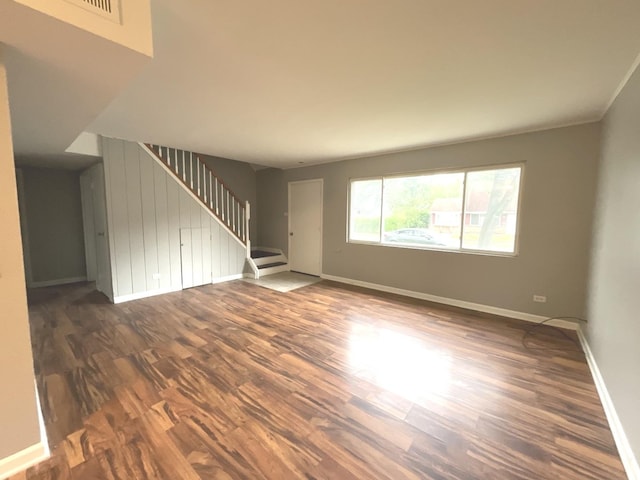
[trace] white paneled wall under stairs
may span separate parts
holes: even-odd
[[[242,201],[216,173],[207,166],[199,154],[172,148],[149,144],[139,144],[151,155],[171,174],[178,180],[179,184],[189,192],[215,219],[241,242],[246,246],[247,255],[245,272],[256,279],[264,276],[289,270],[288,260],[281,250],[269,248],[251,248],[249,233],[250,206],[248,202]],[[190,249],[189,232],[180,233],[186,240],[182,242],[183,255]],[[183,272],[183,281],[185,285],[191,286],[191,272]]]
[[[164,166],[216,219],[242,242],[250,252],[249,237],[249,229],[250,207],[248,201],[242,201],[221,178],[216,175],[205,163],[197,153],[150,144],[141,144],[139,145]]]
[[[247,263],[249,244],[247,223],[248,209],[241,209],[229,199],[224,205],[230,208],[217,215],[164,164],[145,145],[116,139],[103,138],[109,248],[113,289],[112,300],[116,303],[179,290],[193,286],[241,278]],[[230,223],[235,230],[228,229]]]

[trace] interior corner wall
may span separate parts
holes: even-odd
[[[2,333],[0,337],[0,383],[3,387],[0,401],[0,461],[40,443],[40,437],[28,316],[16,184],[6,74],[0,45],[0,224],[2,228],[2,246],[0,250],[0,326]]]
[[[202,238],[201,247],[209,260],[201,265],[212,281],[242,274],[247,250],[195,200],[184,190],[178,180],[170,174],[142,148],[137,143],[103,137],[103,152],[105,175],[109,243],[114,301],[152,295],[182,289],[181,229],[210,231],[210,239]]]
[[[317,178],[324,178],[323,233],[323,274],[346,278],[431,295],[542,316],[568,315],[583,316],[585,312],[587,275],[600,138],[600,123],[582,125],[491,139],[286,170],[268,169],[258,171],[259,244],[288,250],[287,216],[287,182]],[[507,164],[522,161],[525,165],[520,216],[519,253],[516,257],[484,255],[347,243],[347,198],[350,178],[454,168]],[[533,303],[533,294],[547,295],[547,303]]]
[[[602,151],[594,228],[594,241],[591,258],[592,264],[590,279],[587,328],[586,334],[590,347],[636,460],[636,464],[640,464],[640,416],[637,411],[640,400],[640,302],[639,294],[640,278],[640,138],[637,131],[640,124],[640,70],[636,70],[609,110],[603,121]]]
[[[86,269],[82,207],[80,188],[80,172],[66,170],[23,167],[24,197],[25,204],[23,210],[26,216],[26,227],[28,231],[28,242],[30,258],[32,286],[74,282],[86,279]]]
[[[224,158],[205,155],[199,155],[202,159],[225,184],[242,200],[250,201],[251,215],[249,229],[249,235],[253,246],[257,246],[258,211],[257,198],[257,183],[255,170],[247,163]]]

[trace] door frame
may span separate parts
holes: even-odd
[[[111,239],[109,223],[109,208],[107,194],[106,175],[104,163],[100,162],[87,169],[90,174],[92,203],[94,228],[94,233],[96,264],[96,288],[108,297],[113,300],[114,294],[114,282],[112,260],[112,254],[113,248],[111,244]],[[100,284],[99,274],[101,271],[100,265],[101,261],[98,245],[100,242],[98,236],[103,237],[105,253],[104,262],[105,260],[105,271],[103,271],[104,285]],[[104,218],[104,231],[101,236],[96,227],[96,206],[101,212],[101,214]]]
[[[205,268],[202,266],[201,276],[201,280],[196,280],[193,266],[197,261],[195,263],[193,253],[194,237],[199,236],[201,241],[200,252],[200,263],[204,266],[207,262],[203,262],[205,249],[209,251],[209,270],[211,270],[211,243],[212,239],[210,226],[203,227],[185,227],[179,228],[180,252],[180,264],[181,290],[207,285],[212,283],[212,274],[205,275]],[[191,254],[190,262],[186,263],[184,254],[185,240],[185,232],[189,232],[188,238],[189,242],[188,248]],[[188,265],[190,269],[191,284],[185,287],[185,265]],[[197,231],[197,235],[193,234]]]
[[[23,260],[25,271],[25,282],[27,287],[31,287],[33,283],[30,252],[29,233],[27,215],[24,179],[24,173],[22,168],[16,168],[17,196],[20,222],[21,226],[21,235],[23,255]]]
[[[320,250],[319,254],[320,268],[320,277],[323,273],[323,249],[324,245],[323,236],[324,211],[323,213],[324,193],[324,178],[315,178],[312,179],[288,182],[287,213],[287,241],[288,239],[287,251],[289,259],[291,258],[291,185],[319,182],[320,184]]]

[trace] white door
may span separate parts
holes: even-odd
[[[80,175],[81,196],[81,202],[83,218],[86,268],[88,281],[96,281],[97,277],[96,239],[94,212],[94,177],[92,169],[88,169]]]
[[[211,238],[210,229],[198,228],[182,228],[180,231],[181,255],[182,283],[182,288],[184,289],[211,283],[210,265],[211,261],[210,258]]]
[[[93,213],[96,238],[96,249],[95,253],[96,259],[96,289],[111,297],[111,282],[110,261],[108,241],[105,184],[103,166],[100,164],[93,167],[92,184]]]
[[[319,276],[322,272],[321,264],[322,256],[322,213],[323,191],[323,179],[305,181],[289,183],[289,206],[288,210],[289,226],[289,261],[291,270],[302,273]]]

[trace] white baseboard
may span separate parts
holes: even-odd
[[[50,450],[48,442],[48,437],[44,420],[42,410],[40,399],[40,394],[38,388],[37,383],[34,379],[35,390],[36,396],[36,405],[37,409],[40,432],[40,444],[44,446],[45,451],[44,453],[46,459],[50,456]]]
[[[1,460],[0,461],[0,480],[10,477],[48,458],[49,456],[49,450],[47,445],[40,442]]]
[[[587,340],[581,328],[578,328],[577,333],[584,352],[589,367],[609,424],[612,433],[622,462],[627,474],[629,480],[640,480],[640,466],[637,459],[634,454],[618,415],[594,356]]]
[[[86,276],[81,277],[75,277],[59,279],[47,281],[32,282],[27,286],[30,288],[38,288],[76,283],[88,281]]]
[[[113,302],[115,304],[151,297],[164,294],[171,293],[184,290],[181,288],[170,287],[168,288],[142,292],[138,293],[114,297]],[[244,274],[240,273],[223,277],[215,278],[209,283],[214,284],[215,284],[244,278]],[[208,283],[201,286],[210,284]]]
[[[223,277],[216,278],[212,280],[211,284],[223,283],[229,281],[236,280],[244,278],[245,274],[241,273],[240,274],[236,274]]]
[[[147,291],[138,293],[119,296],[115,296],[113,300],[113,304],[117,304],[126,302],[155,296],[163,294],[170,293],[183,290],[181,288],[169,287],[169,288]]]
[[[362,281],[337,276],[322,274],[320,278],[333,281],[400,295],[467,309],[485,313],[537,323],[547,320],[547,317],[492,306],[464,301],[450,298],[437,296],[425,293],[402,289],[394,287]],[[578,324],[574,322],[565,320],[553,320],[546,323],[548,325],[573,330],[578,329]]]
[[[36,403],[40,433],[40,442],[10,456],[0,460],[0,480],[5,479],[25,470],[34,465],[49,458],[50,454],[46,430],[42,413],[41,405],[37,385],[35,385]]]

